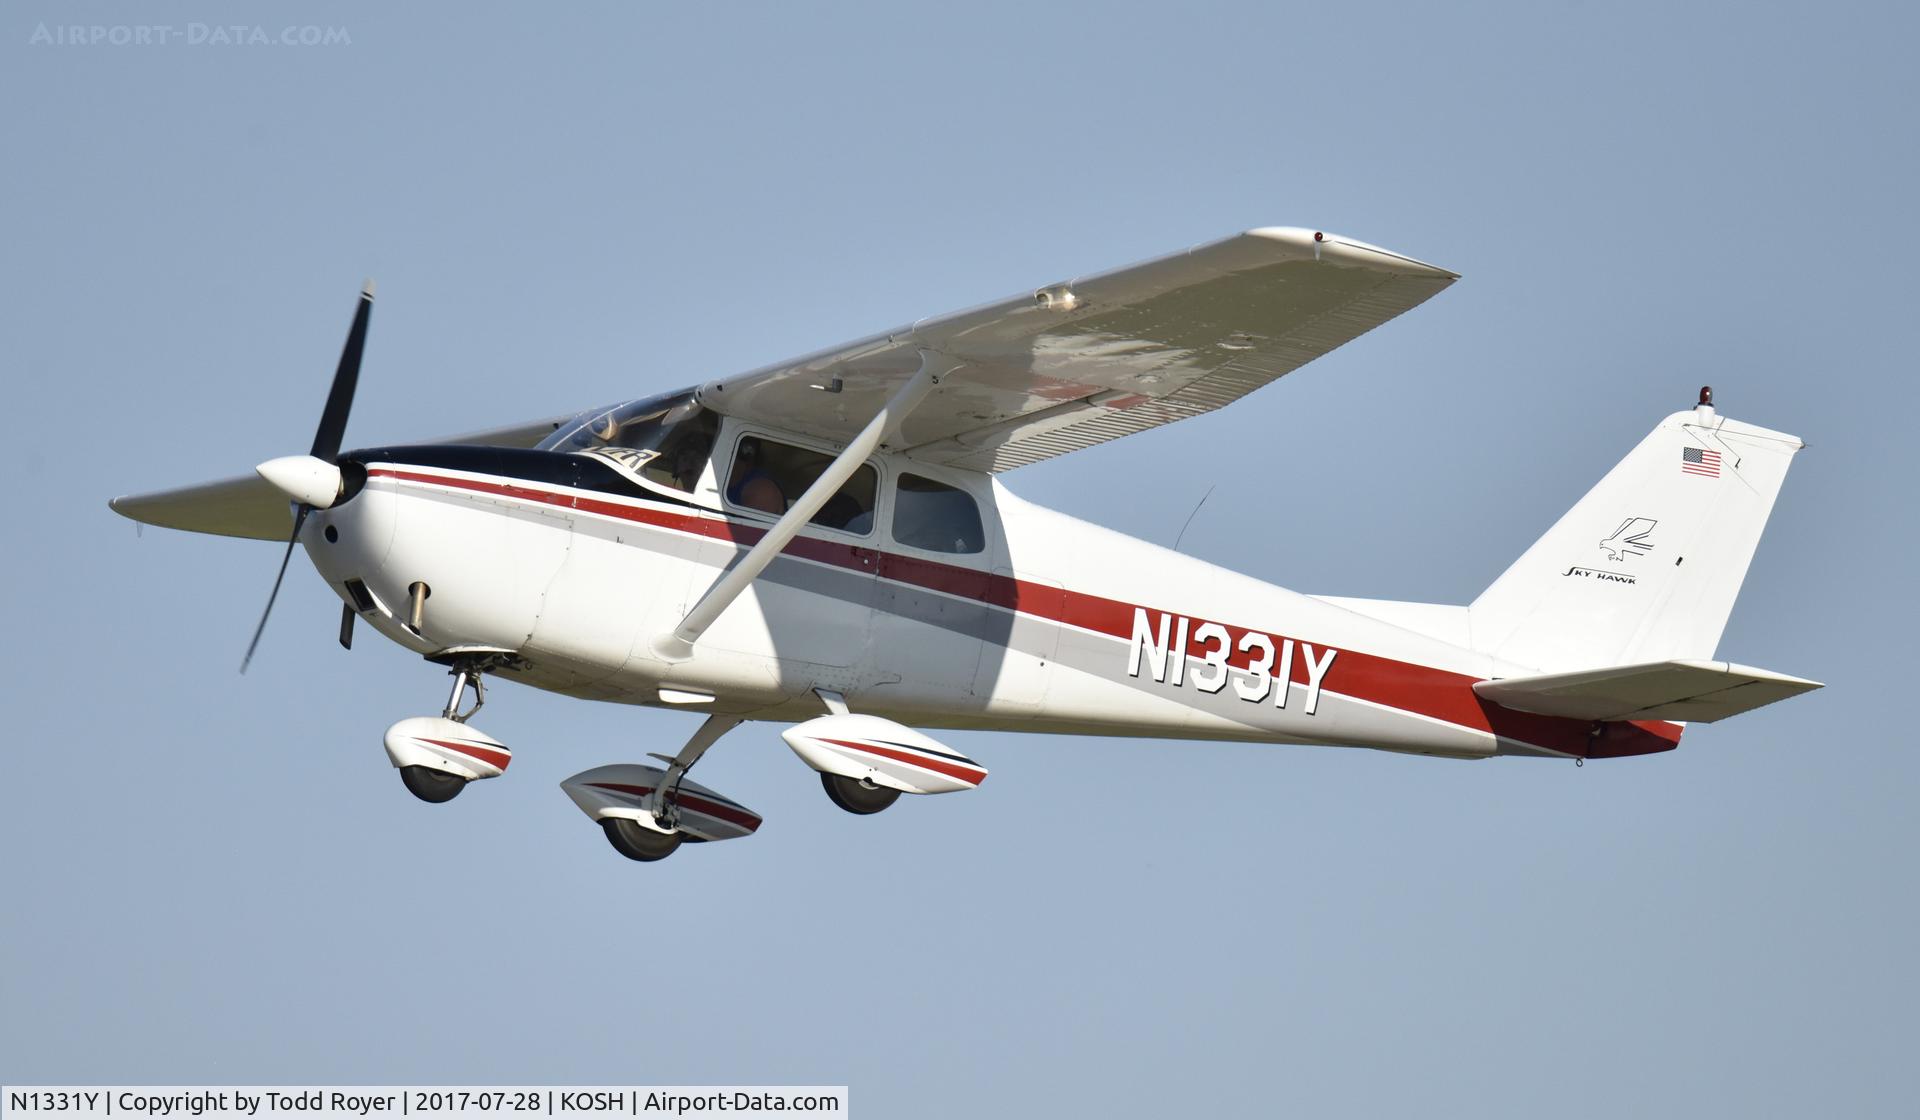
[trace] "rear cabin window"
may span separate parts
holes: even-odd
[[[968,554],[982,552],[984,545],[984,533],[977,505],[973,497],[963,490],[918,475],[902,474],[897,483],[893,517],[893,537],[898,543],[934,552]]]
[[[745,436],[738,442],[728,477],[726,496],[732,504],[776,516],[784,514],[834,460],[832,456],[756,436]],[[877,471],[864,463],[810,520],[810,524],[862,535],[872,533],[877,487]]]

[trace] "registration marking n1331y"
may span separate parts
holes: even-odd
[[[1339,651],[1285,638],[1277,640],[1263,632],[1248,630],[1235,643],[1226,627],[1216,622],[1202,622],[1196,627],[1188,617],[1158,612],[1157,630],[1150,621],[1148,610],[1135,608],[1126,672],[1131,677],[1139,677],[1144,663],[1154,681],[1179,686],[1186,683],[1186,660],[1196,655],[1200,662],[1193,670],[1191,684],[1205,693],[1219,693],[1236,668],[1243,675],[1232,682],[1237,697],[1249,703],[1263,702],[1271,693],[1275,708],[1287,708],[1296,652],[1306,675],[1303,714],[1314,716],[1324,681]],[[1235,651],[1249,659],[1243,669],[1229,664]]]

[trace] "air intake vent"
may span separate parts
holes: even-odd
[[[344,586],[356,610],[362,613],[366,613],[375,609],[376,603],[369,590],[362,580],[355,578],[346,581]]]

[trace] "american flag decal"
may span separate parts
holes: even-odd
[[[1719,478],[1720,472],[1721,454],[1717,451],[1689,447],[1683,449],[1681,470],[1686,473]]]

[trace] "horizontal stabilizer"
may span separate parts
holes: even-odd
[[[1512,710],[1544,715],[1604,721],[1628,720],[1715,721],[1822,687],[1821,683],[1726,662],[1695,660],[1676,660],[1589,670],[1481,681],[1472,686],[1476,695]]]

